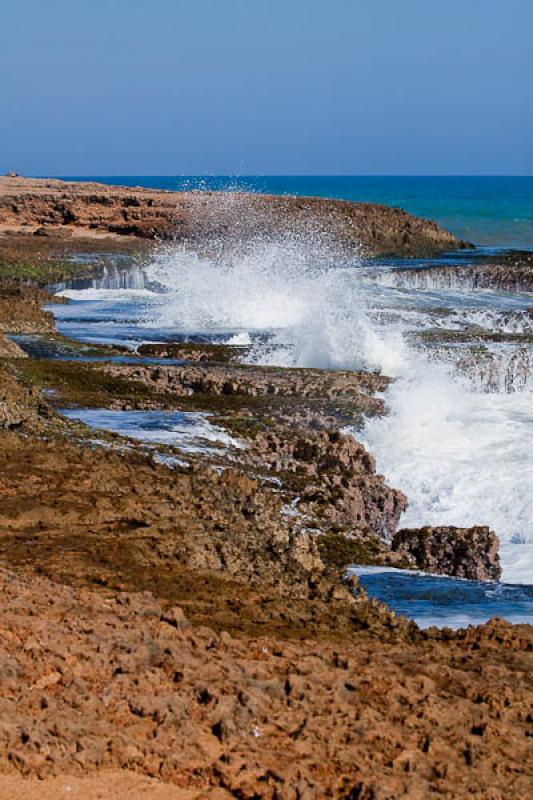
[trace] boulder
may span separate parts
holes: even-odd
[[[501,574],[501,568],[499,554],[499,541],[497,535],[486,526],[477,526],[469,528],[461,528],[450,526],[426,527],[416,529],[402,529],[394,535],[391,546],[393,551],[400,553],[417,568],[428,572],[481,581],[499,581]]]

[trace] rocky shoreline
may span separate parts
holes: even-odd
[[[239,193],[205,192],[173,192],[21,177],[0,177],[0,231],[12,233],[32,233],[43,239],[49,236],[132,236],[140,238],[178,241],[189,240],[217,243],[275,235],[282,236],[298,231],[308,236],[329,241],[334,248],[354,253],[362,248],[369,254],[399,253],[409,255],[437,253],[445,250],[470,247],[433,222],[415,217],[401,210],[379,205],[313,198],[285,197]]]
[[[428,797],[527,798],[531,781],[528,758],[533,640],[531,626],[513,626],[499,619],[467,631],[423,630],[367,596],[356,578],[342,579],[348,563],[390,564],[471,578],[497,580],[500,572],[496,536],[486,528],[396,530],[407,499],[376,473],[374,458],[342,427],[386,411],[380,396],[389,379],[373,373],[268,368],[242,364],[239,349],[165,344],[143,355],[183,359],[183,364],[112,363],[115,348],[85,347],[86,361],[75,360],[80,345],[57,336],[52,316],[41,308],[50,298],[37,284],[74,266],[56,259],[79,249],[77,234],[67,241],[56,230],[78,226],[87,235],[90,214],[115,213],[115,199],[93,205],[100,187],[87,186],[78,210],[60,220],[39,217],[57,200],[56,186],[42,185],[15,202],[2,188],[3,206],[21,227],[28,216],[30,232],[0,236],[4,280],[0,285],[0,566],[1,597],[0,698],[6,722],[0,723],[0,774],[43,797],[62,775],[100,779],[99,790],[121,769],[151,782],[132,788],[131,796],[202,798],[365,798]],[[158,452],[175,459],[171,467],[135,443],[70,421],[59,413],[64,406],[115,409],[169,409],[205,413],[244,447],[207,455],[161,447]],[[151,193],[132,191],[142,204],[125,207],[141,214],[142,229],[119,231],[143,237],[154,221],[144,213]],[[9,333],[40,338],[43,357]],[[31,277],[18,272],[26,242]],[[108,232],[115,223],[101,216],[95,230]],[[95,254],[117,241],[96,238]],[[435,230],[414,225],[427,244]],[[373,241],[393,243],[396,232]],[[44,255],[31,255],[42,239]],[[46,236],[32,233],[46,223]],[[71,357],[53,358],[57,348]]]

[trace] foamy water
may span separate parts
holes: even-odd
[[[161,444],[177,446],[186,453],[218,453],[221,447],[239,449],[244,446],[240,441],[209,421],[209,414],[197,412],[159,411],[124,411],[104,409],[62,409],[63,415],[84,423],[92,428],[112,431],[126,437],[151,444]]]
[[[195,338],[251,344],[250,360],[271,364],[378,370],[397,379],[385,393],[389,416],[368,421],[362,437],[389,483],[407,493],[410,505],[400,525],[488,525],[500,535],[505,580],[533,584],[533,411],[530,360],[520,367],[521,382],[504,362],[494,361],[491,382],[484,378],[486,368],[475,358],[458,372],[454,361],[410,343],[407,333],[437,326],[459,328],[473,326],[519,333],[530,331],[531,296],[453,288],[400,288],[362,268],[357,258],[347,261],[317,239],[287,238],[281,241],[256,241],[243,248],[206,255],[181,247],[165,248],[143,268],[143,283],[128,287],[121,277],[120,288],[93,288],[67,294],[75,302],[55,309],[61,330],[67,334],[102,341]]]

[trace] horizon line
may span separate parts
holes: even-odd
[[[116,173],[112,174],[98,173],[72,173],[68,174],[50,173],[35,173],[31,175],[25,175],[19,174],[19,177],[50,178],[56,178],[60,179],[88,177],[95,178],[175,178],[232,178],[236,179],[253,178],[533,178],[533,174],[491,173],[437,173],[431,174],[401,173],[222,173],[192,173]]]

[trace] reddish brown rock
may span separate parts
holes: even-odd
[[[439,795],[457,798],[526,800],[532,783],[529,717],[532,697],[533,645],[530,626],[511,626],[500,620],[447,637],[431,634],[416,642],[402,639],[385,643],[379,637],[362,633],[340,642],[331,629],[326,640],[297,642],[261,634],[240,638],[185,624],[186,616],[178,609],[169,609],[149,594],[97,593],[58,585],[42,578],[29,579],[0,570],[0,775],[42,778],[44,798],[48,784],[63,775],[90,776],[95,794],[107,784],[111,770],[125,770],[125,789],[132,785],[127,773],[163,781],[194,798],[311,798],[425,798]]]
[[[362,246],[370,253],[419,254],[447,250],[465,245],[435,223],[412,216],[401,210],[384,206],[318,198],[257,195],[245,193],[189,192],[173,192],[105,185],[22,178],[0,178],[0,229],[19,230],[25,226],[46,233],[49,226],[53,231],[66,228],[82,233],[88,232],[139,236],[143,238],[176,239],[247,239],[258,237],[303,234],[312,241],[354,253]]]

